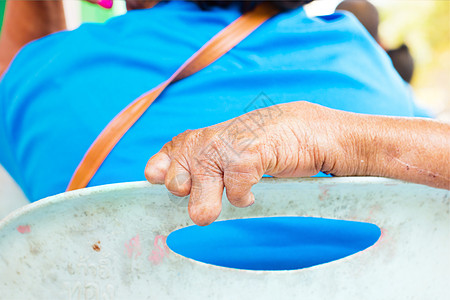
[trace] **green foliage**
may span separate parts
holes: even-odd
[[[0,0],[0,32],[1,34],[1,30],[3,21],[4,12],[5,8],[6,0]]]

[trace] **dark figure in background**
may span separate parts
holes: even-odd
[[[355,16],[367,30],[378,43],[379,41],[378,33],[379,19],[379,15],[377,10],[375,6],[369,2],[365,0],[345,0],[337,6],[336,10],[343,10],[348,11],[355,15]]]
[[[404,80],[410,84],[413,74],[414,70],[414,60],[410,53],[409,49],[406,44],[402,44],[401,46],[395,49],[391,49],[386,51],[390,57],[392,61],[395,68],[402,78]]]
[[[378,34],[379,19],[379,15],[375,6],[368,1],[364,0],[345,0],[337,6],[336,10],[343,10],[348,11],[354,14],[372,36],[379,44],[380,42]],[[410,83],[414,72],[414,61],[411,55],[408,47],[403,43],[401,46],[395,49],[385,50],[390,57],[395,68],[404,81]]]

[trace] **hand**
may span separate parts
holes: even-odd
[[[429,119],[373,116],[340,111],[305,102],[296,102],[269,107],[254,111],[223,123],[197,130],[184,132],[165,145],[161,150],[149,160],[145,172],[148,181],[152,183],[164,183],[170,192],[178,196],[190,196],[188,208],[191,219],[198,225],[208,225],[220,215],[223,189],[225,187],[228,200],[235,206],[246,207],[255,202],[250,188],[260,180],[263,174],[279,177],[290,177],[311,176],[320,171],[339,176],[380,176],[394,178],[450,190],[449,166],[450,162],[450,125]]]
[[[311,176],[327,168],[325,150],[331,148],[331,140],[326,127],[328,123],[321,117],[323,109],[331,113],[331,110],[306,102],[297,102],[269,107],[254,111],[223,123],[201,129],[185,132],[177,136],[149,160],[145,172],[148,181],[155,184],[165,184],[168,190],[176,196],[190,196],[188,208],[191,219],[198,225],[208,225],[220,215],[223,190],[225,186],[228,200],[237,207],[245,207],[253,204],[254,198],[250,188],[259,181],[264,174],[280,177],[290,177]]]

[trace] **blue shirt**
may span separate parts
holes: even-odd
[[[31,201],[64,191],[75,169],[92,142],[110,120],[130,102],[168,78],[177,68],[215,34],[241,15],[238,7],[201,10],[191,2],[173,1],[159,4],[152,9],[132,11],[101,24],[84,24],[75,30],[56,33],[28,44],[19,52],[0,83],[0,162],[20,185]],[[188,129],[200,128],[230,119],[262,106],[301,100],[305,100],[333,108],[361,113],[406,116],[414,116],[414,105],[407,87],[394,69],[388,57],[353,15],[341,12],[319,18],[308,18],[302,8],[277,15],[269,20],[228,53],[208,67],[194,75],[170,86],[157,100],[116,146],[89,185],[96,185],[128,181],[143,180],[146,161],[174,136]]]

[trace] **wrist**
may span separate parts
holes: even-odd
[[[370,175],[377,172],[372,167],[379,165],[374,161],[378,160],[376,153],[372,153],[372,143],[376,142],[375,132],[371,126],[368,116],[325,108],[326,112],[329,116],[327,121],[326,146],[323,150],[325,159],[321,171],[327,174],[331,174],[337,176],[351,176]]]
[[[328,174],[334,171],[335,161],[340,159],[336,156],[339,154],[337,142],[339,132],[334,129],[334,125],[336,116],[336,111],[313,103],[300,101],[295,103],[294,115],[292,119],[293,130],[297,138],[298,152],[303,154],[303,163],[297,166],[303,169],[303,165],[308,161],[309,169],[310,173],[302,175],[314,175],[321,171]]]

